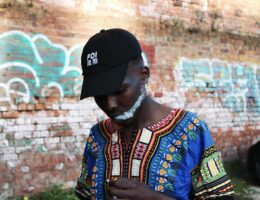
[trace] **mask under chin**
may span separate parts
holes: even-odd
[[[134,117],[134,115],[138,109],[141,105],[141,104],[145,98],[146,96],[146,90],[144,86],[141,89],[141,93],[140,95],[130,109],[122,114],[115,117],[113,118],[116,120],[128,120]]]

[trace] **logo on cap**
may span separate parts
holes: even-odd
[[[87,56],[87,67],[97,64],[98,64],[97,51],[95,52],[89,53]]]

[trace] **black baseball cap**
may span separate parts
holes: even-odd
[[[104,95],[112,93],[120,89],[122,83],[125,77],[127,70],[128,66],[128,62],[132,59],[136,58],[141,55],[142,51],[139,43],[135,36],[129,32],[123,29],[115,28],[114,29],[102,30],[98,33],[91,37],[84,46],[81,58],[81,63],[84,77],[83,82],[80,99],[83,99],[91,96]]]

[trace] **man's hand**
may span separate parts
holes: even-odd
[[[107,189],[108,193],[108,199],[130,200],[152,200],[150,199],[157,200],[172,200],[174,199],[167,196],[166,196],[161,193],[151,190],[148,186],[143,183],[139,182],[139,181],[122,178],[123,179],[117,179],[119,180],[109,182]]]

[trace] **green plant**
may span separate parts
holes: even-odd
[[[250,187],[251,182],[252,178],[247,171],[245,162],[244,162],[240,160],[232,160],[234,161],[224,162],[225,168],[234,186],[235,195],[235,199],[240,200],[253,200],[252,196],[254,193],[254,192]]]
[[[78,199],[74,193],[74,190],[72,189],[65,189],[61,186],[63,185],[53,185],[51,188],[43,192],[38,193],[28,196],[28,200],[78,200]],[[19,197],[15,200],[24,200],[24,197]]]

